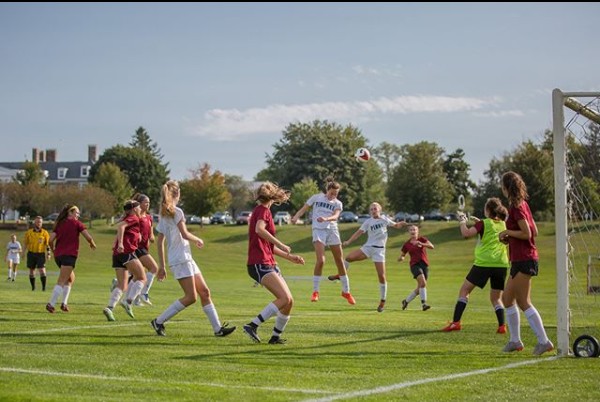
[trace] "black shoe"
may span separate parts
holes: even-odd
[[[285,344],[288,342],[284,339],[282,339],[278,336],[272,336],[268,342],[270,344]]]
[[[430,305],[426,304],[422,304],[422,310],[425,311],[429,310],[431,307]]]
[[[162,336],[166,336],[165,328],[164,324],[161,324],[157,323],[156,319],[155,319],[151,321],[151,324],[152,328],[156,331],[157,335]]]
[[[244,325],[243,328],[244,333],[245,333],[256,343],[260,343],[261,341],[256,331],[256,328],[255,328],[250,325]]]
[[[218,332],[215,332],[215,336],[218,337],[223,337],[227,336],[232,333],[236,330],[236,327],[235,326],[231,327],[228,327],[228,323],[224,323]]]
[[[405,310],[407,308],[408,304],[409,303],[405,300],[402,300],[402,310]]]
[[[340,276],[337,274],[333,275],[329,275],[328,278],[329,281],[335,281],[340,280]]]

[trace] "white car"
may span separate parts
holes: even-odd
[[[290,224],[292,218],[289,212],[285,211],[278,211],[273,218],[275,224]]]

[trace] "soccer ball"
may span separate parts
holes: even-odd
[[[357,161],[362,162],[367,162],[370,158],[371,157],[370,152],[367,148],[362,148],[362,147],[358,149],[357,149],[354,155]]]

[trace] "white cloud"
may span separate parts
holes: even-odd
[[[261,108],[252,108],[244,110],[230,109],[213,109],[205,113],[202,122],[195,125],[192,129],[193,135],[220,140],[232,140],[248,135],[280,132],[291,122],[310,122],[317,119],[341,122],[370,120],[384,114],[404,114],[430,112],[453,112],[476,111],[496,103],[497,99],[487,99],[463,97],[429,96],[401,96],[392,98],[383,97],[375,100],[366,101],[313,103],[296,105],[288,105],[276,104]]]

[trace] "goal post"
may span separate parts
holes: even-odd
[[[571,280],[577,277],[579,269],[587,284],[590,250],[587,246],[592,243],[592,235],[598,243],[600,237],[596,234],[584,235],[583,240],[574,240],[570,234],[586,232],[588,224],[581,218],[583,214],[597,220],[600,212],[589,208],[594,205],[586,198],[586,193],[578,179],[582,176],[578,170],[580,165],[569,160],[576,155],[570,155],[567,140],[571,137],[577,138],[577,131],[585,131],[589,125],[600,124],[600,92],[563,92],[559,89],[554,89],[552,95],[555,202],[556,258],[557,329],[557,351],[560,356],[569,355],[572,330],[572,317],[571,294],[577,293],[577,289],[572,288]],[[565,125],[565,111],[572,116]],[[581,304],[588,308],[591,304],[587,299]],[[597,316],[591,316],[589,320],[595,320]],[[600,251],[591,251],[600,256]],[[585,264],[585,272],[580,266]],[[585,251],[586,259],[581,257]],[[589,326],[586,322],[582,327]],[[584,102],[577,100],[584,98]]]

